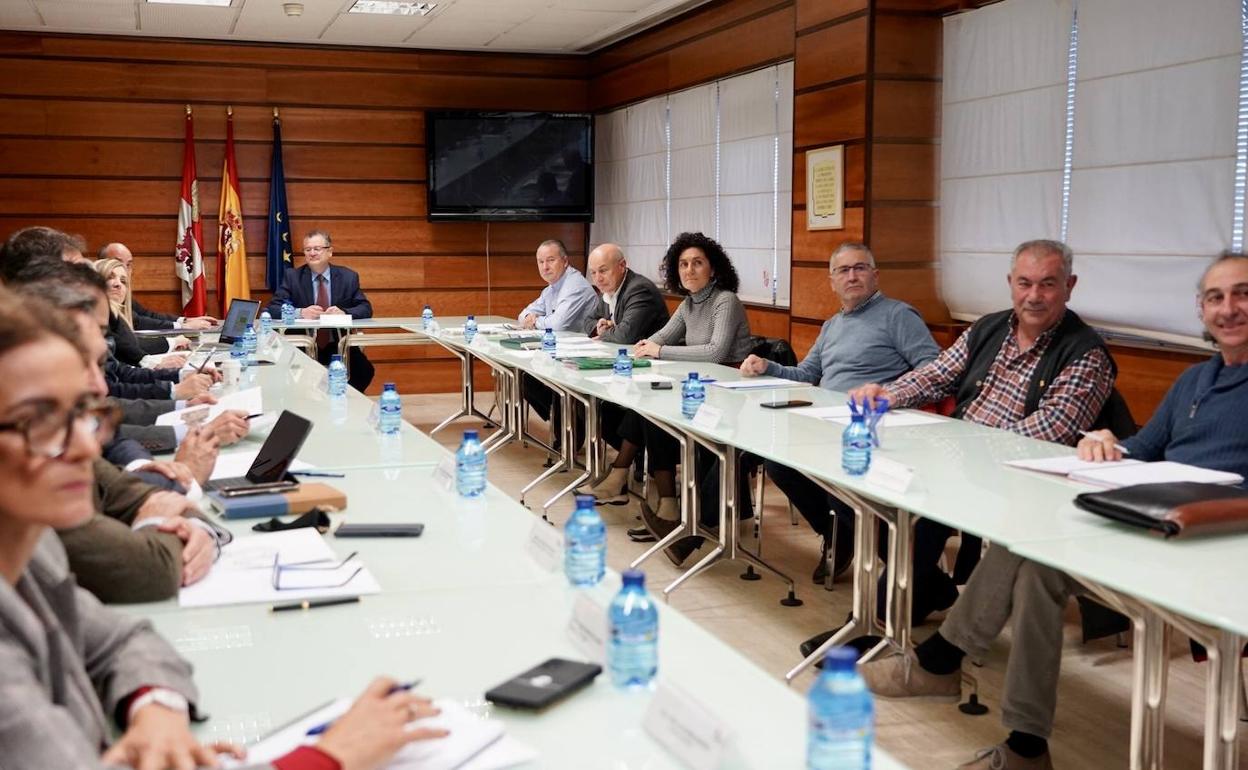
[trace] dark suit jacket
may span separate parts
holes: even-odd
[[[372,318],[372,306],[361,289],[358,273],[348,268],[330,264],[330,303],[356,319]],[[272,318],[280,318],[283,303],[288,301],[298,309],[317,304],[313,290],[312,270],[305,265],[298,268],[287,268],[282,284],[274,294],[267,308]],[[360,348],[351,348],[349,366],[349,385],[363,392],[372,381],[375,371],[373,366]],[[323,364],[328,364],[331,355],[337,352],[338,330],[331,330],[332,344],[318,350],[318,359]]]
[[[372,318],[373,313],[371,305],[360,287],[358,273],[348,268],[330,264],[330,304],[339,308],[356,319]],[[313,290],[312,270],[305,265],[298,268],[288,268],[280,286],[274,294],[267,308],[273,318],[280,318],[283,303],[288,301],[298,309],[317,304]]]
[[[132,297],[132,312],[135,329],[144,330],[169,330],[175,328],[176,316],[146,309],[137,300]]]
[[[619,289],[613,318],[605,301],[600,296],[592,314],[585,320],[584,331],[592,337],[598,320],[607,318],[615,321],[615,326],[598,339],[605,343],[633,344],[652,335],[664,326],[669,318],[669,312],[660,291],[651,280],[629,269]]]

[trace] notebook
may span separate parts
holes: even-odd
[[[1076,471],[1067,475],[1072,480],[1107,488],[1115,488],[1140,484],[1152,484],[1182,482],[1229,485],[1238,485],[1244,483],[1244,477],[1236,473],[1212,470],[1176,462],[1164,461],[1149,463],[1114,463],[1098,468]]]

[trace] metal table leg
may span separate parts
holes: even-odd
[[[830,494],[840,499],[853,509],[855,517],[854,541],[853,600],[850,619],[822,645],[785,675],[786,682],[790,682],[825,655],[828,650],[859,636],[882,634],[885,630],[876,619],[878,559],[878,532],[875,516],[865,500],[850,492],[832,486],[818,479],[813,479]]]
[[[561,431],[562,435],[562,463],[570,469],[575,470],[578,451],[576,444],[576,411],[575,406],[578,402],[585,408],[587,424],[592,420],[596,421],[596,416],[591,414],[591,405],[589,399],[570,389],[560,388],[562,395],[561,401],[562,417]],[[583,473],[563,487],[543,504],[543,518],[548,520],[549,509],[560,499],[594,476],[588,454]]]

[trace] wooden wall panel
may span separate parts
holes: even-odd
[[[588,82],[584,58],[231,44],[0,32],[0,234],[37,223],[84,235],[92,250],[114,239],[128,244],[134,253],[137,296],[151,307],[174,311],[181,300],[168,264],[175,234],[185,121],[184,103],[193,103],[201,211],[209,241],[206,245],[208,285],[215,286],[215,214],[218,203],[227,104],[232,103],[253,296],[266,300],[263,284],[273,107],[281,109],[290,224],[297,241],[309,228],[327,229],[334,237],[338,262],[356,269],[378,315],[416,316],[424,302],[433,302],[437,314],[492,313],[515,315],[543,285],[532,261],[538,242],[556,236],[568,243],[575,264],[584,265],[585,225],[560,223],[430,223],[426,216],[424,111],[428,108],[454,108],[586,110]],[[444,356],[378,353],[383,377],[396,377],[405,391],[451,389],[458,379],[458,364]]]
[[[872,197],[874,201],[935,201],[938,197],[938,170],[939,146],[934,144],[899,144],[876,142],[872,144]]]
[[[796,91],[812,86],[864,75],[867,70],[868,29],[869,19],[865,16],[859,16],[853,20],[820,29],[797,38],[795,61],[794,86]]]
[[[874,64],[877,74],[886,74],[890,76],[913,76],[939,79],[942,74],[941,52],[942,48],[942,20],[937,16],[895,15],[880,13],[876,19],[875,29]]]
[[[814,262],[825,265],[836,247],[846,241],[862,243],[865,239],[863,227],[865,212],[863,206],[846,207],[844,214],[844,228],[840,230],[829,230],[807,231],[806,226],[806,214],[804,210],[794,212],[793,231],[793,259],[795,263]],[[801,286],[795,282],[792,284],[796,289]]]
[[[924,138],[939,136],[940,128],[940,86],[939,82],[923,81],[880,80],[875,83],[874,96],[873,137],[877,139]]]
[[[805,357],[818,337],[822,324],[795,318],[791,320],[791,344],[799,360]]]
[[[866,135],[868,85],[862,81],[839,86],[800,93],[794,97],[794,148],[811,148],[860,138]]]
[[[866,11],[869,5],[869,0],[798,0],[796,8],[797,12],[796,24],[798,30],[803,30],[835,20],[850,14]]]

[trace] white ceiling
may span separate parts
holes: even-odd
[[[0,0],[0,25],[1,29],[92,34],[116,34],[238,41],[554,53],[589,52],[704,3],[709,0],[439,0],[434,11],[425,16],[386,16],[346,13],[355,0],[302,0],[302,16],[285,16],[282,0],[233,0],[228,8],[159,4],[150,4],[144,0]]]

